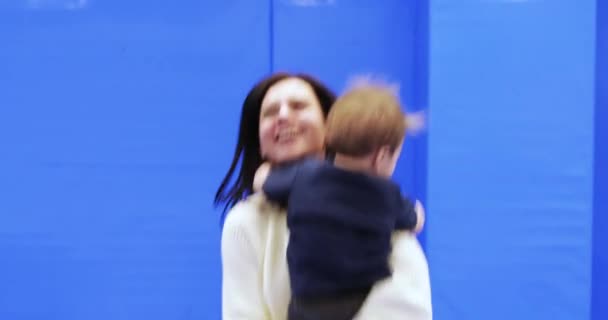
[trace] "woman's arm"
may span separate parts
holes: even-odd
[[[222,320],[238,320],[242,319],[255,320],[263,320],[270,319],[262,297],[262,279],[259,260],[259,248],[254,247],[253,236],[255,232],[255,223],[251,223],[252,213],[246,211],[255,210],[255,206],[240,202],[227,214],[222,233],[221,243],[222,265]]]
[[[392,320],[390,319],[432,320],[432,309],[430,279],[427,260],[424,253],[414,232],[404,230],[400,230],[393,233],[392,242],[393,247],[389,261],[393,271],[392,276],[375,284],[366,301],[356,318],[361,320],[374,319]],[[420,202],[416,201],[415,205],[418,221],[415,232],[420,232],[425,222],[425,215],[424,208]]]
[[[408,319],[413,320],[432,320],[431,288],[427,260],[414,233],[409,231],[396,231],[393,236],[393,250],[390,260],[393,270],[392,276],[378,283],[374,286],[356,319],[365,320],[369,319],[396,320]]]

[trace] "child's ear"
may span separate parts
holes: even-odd
[[[392,154],[389,146],[382,146],[375,152],[373,161],[374,163],[374,167],[378,170],[380,166],[390,158]]]
[[[388,146],[382,146],[379,150],[379,155],[380,159],[385,160],[392,157],[392,152],[390,147]]]

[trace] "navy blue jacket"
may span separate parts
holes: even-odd
[[[263,186],[263,190],[269,200],[287,207],[287,223],[290,233],[287,256],[293,294],[297,297],[318,297],[335,295],[355,290],[362,290],[370,287],[377,281],[391,275],[388,260],[391,248],[391,234],[396,229],[412,229],[416,223],[416,214],[412,202],[402,196],[399,186],[390,180],[361,173],[340,169],[327,162],[313,159],[304,160],[273,168]]]

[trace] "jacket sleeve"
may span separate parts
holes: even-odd
[[[417,215],[414,204],[408,198],[400,196],[401,206],[400,214],[397,216],[395,228],[399,230],[412,230],[416,227],[417,221]]]
[[[284,207],[288,206],[288,200],[301,163],[296,162],[296,163],[287,165],[272,167],[262,188],[262,189],[268,200],[275,202]]]

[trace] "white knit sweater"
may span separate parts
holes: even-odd
[[[255,194],[235,206],[229,213],[226,219],[222,235],[222,260],[223,272],[222,295],[222,314],[224,320],[246,319],[251,320],[285,320],[290,299],[290,288],[286,258],[286,249],[289,235],[286,223],[286,213],[265,200],[261,194]],[[393,252],[390,261],[394,271],[392,277],[376,284],[361,309],[356,319],[361,320],[389,320],[393,319],[406,320],[428,320],[432,318],[430,283],[426,259],[415,236],[409,232],[396,232],[393,237]]]

